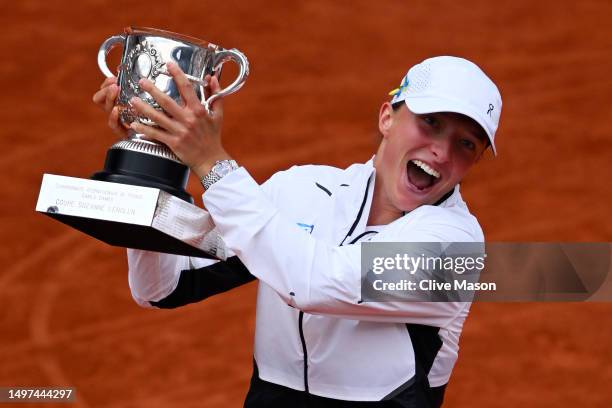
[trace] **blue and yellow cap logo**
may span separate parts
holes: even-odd
[[[408,76],[406,75],[403,79],[400,85],[400,87],[393,90],[387,94],[394,97],[404,92],[408,88],[409,84]]]

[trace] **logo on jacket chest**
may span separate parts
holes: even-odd
[[[309,224],[298,222],[297,225],[304,230],[310,234],[312,234],[314,228],[314,224]]]

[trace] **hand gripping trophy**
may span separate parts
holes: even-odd
[[[177,86],[166,69],[166,63],[173,61],[181,68],[193,85],[196,93],[207,112],[215,99],[234,93],[242,87],[249,73],[249,65],[245,55],[235,49],[226,49],[202,40],[157,29],[128,27],[123,34],[110,37],[102,43],[98,53],[98,65],[106,77],[114,76],[107,65],[106,56],[116,46],[123,45],[121,62],[118,68],[118,84],[121,90],[116,102],[120,110],[120,121],[129,130],[127,138],[112,145],[107,153],[103,170],[94,174],[91,180],[44,174],[36,210],[112,245],[196,256],[212,256],[207,250],[206,235],[213,227],[208,213],[193,204],[193,198],[185,191],[190,170],[169,148],[158,142],[148,140],[128,127],[134,121],[155,126],[153,121],[136,113],[129,101],[135,95],[159,110],[163,110],[150,95],[139,87],[138,81],[143,78],[149,79],[156,87],[179,103],[181,98]],[[223,63],[232,61],[238,65],[238,75],[230,85],[213,95],[206,95],[204,78],[208,75],[220,77]]]

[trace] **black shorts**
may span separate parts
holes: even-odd
[[[428,381],[417,381],[398,394],[387,400],[367,402],[361,401],[350,401],[327,398],[314,395],[265,381],[259,378],[257,366],[254,362],[254,368],[249,390],[244,403],[244,408],[341,408],[372,408],[376,407],[387,408],[439,408],[442,404],[446,385],[438,387],[429,387]]]

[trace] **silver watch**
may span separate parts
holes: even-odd
[[[235,160],[220,160],[216,161],[209,173],[202,177],[200,181],[206,191],[213,184],[231,172],[239,168],[239,166]]]

